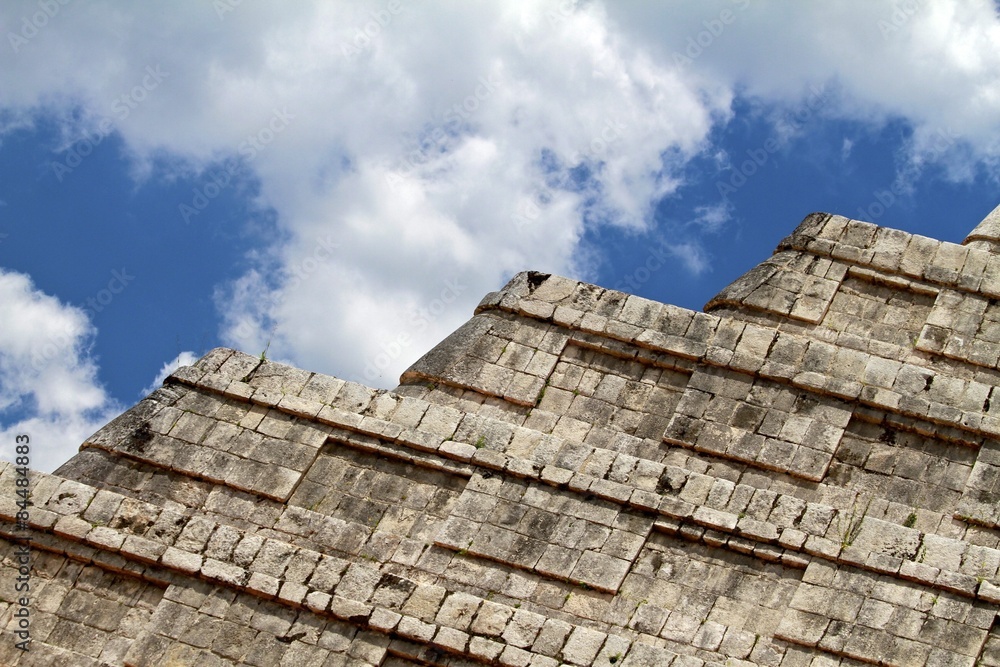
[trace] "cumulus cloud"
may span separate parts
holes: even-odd
[[[629,0],[607,4],[609,15],[642,46],[659,52],[661,58],[694,55],[687,68],[715,86],[738,88],[746,95],[781,109],[793,109],[807,102],[813,87],[834,84],[835,95],[825,99],[820,115],[876,124],[902,119],[912,127],[909,159],[956,165],[968,161],[994,168],[1000,151],[997,134],[1000,105],[1000,53],[995,48],[1000,32],[995,3],[988,0],[929,2],[922,0],[848,0],[832,3],[749,2],[745,0],[714,0],[702,3],[660,5]],[[949,146],[942,146],[941,134],[953,136]]]
[[[162,386],[164,380],[176,370],[183,366],[191,366],[199,359],[198,355],[190,351],[182,351],[173,359],[165,362],[150,385],[144,388],[140,394],[140,398],[143,398]]]
[[[586,224],[646,229],[655,203],[678,187],[678,175],[664,165],[663,152],[693,156],[730,99],[726,90],[708,97],[668,63],[659,63],[611,25],[600,3],[571,6],[554,1],[425,7],[402,3],[398,12],[377,3],[319,3],[278,8],[242,4],[219,17],[210,5],[191,3],[156,20],[139,6],[125,13],[109,2],[67,7],[14,56],[16,75],[0,74],[5,107],[46,111],[64,119],[67,151],[82,137],[101,136],[101,122],[121,134],[142,178],[204,173],[203,183],[236,159],[260,181],[260,203],[275,210],[282,240],[241,278],[217,290],[226,343],[256,352],[269,342],[272,356],[390,387],[406,365],[469,316],[476,301],[520,269],[531,268],[581,276],[594,274],[579,246]],[[198,193],[178,205],[192,207]],[[17,10],[5,10],[16,26]]]
[[[66,460],[75,453],[80,444],[120,411],[120,406],[110,399],[97,378],[97,367],[88,350],[96,332],[84,312],[38,290],[27,275],[0,269],[0,320],[5,323],[0,329],[0,459],[13,460],[15,436],[21,434],[29,435],[33,467],[49,470],[53,464]]]
[[[219,3],[173,2],[167,12],[153,2],[128,6],[99,1],[66,5],[29,39],[0,55],[0,133],[42,113],[61,120],[64,136],[59,162],[82,140],[119,133],[139,179],[197,177],[200,185],[178,205],[178,217],[212,215],[209,184],[233,164],[259,182],[256,204],[276,213],[275,243],[241,277],[216,289],[225,342],[256,354],[270,343],[270,357],[388,387],[408,364],[470,316],[477,299],[521,269],[530,268],[586,278],[594,276],[584,232],[601,226],[648,233],[655,205],[683,185],[683,167],[695,155],[726,157],[711,145],[711,131],[728,120],[737,94],[753,100],[773,117],[778,136],[795,135],[794,110],[877,125],[902,118],[913,130],[907,162],[946,164],[957,179],[995,165],[1000,149],[995,140],[1000,110],[1000,26],[991,2],[916,2],[761,3],[739,0],[675,3],[528,0],[490,3],[242,3],[218,12]],[[36,2],[7,2],[0,12],[0,32],[21,35]],[[695,235],[664,242],[695,273],[710,265]],[[700,210],[701,233],[714,233],[728,220],[725,208]],[[832,91],[815,105],[816,90]]]

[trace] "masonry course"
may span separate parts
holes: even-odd
[[[612,666],[1000,665],[1000,396],[993,396],[1000,374],[1000,214],[993,212],[960,246],[829,214],[810,214],[766,261],[740,278],[697,312],[547,274],[526,271],[483,299],[471,320],[405,371],[395,391],[380,390],[220,348],[169,376],[162,387],[95,434],[55,474],[29,472],[32,582],[30,651],[16,649],[18,594],[17,469],[0,464],[0,627],[0,663],[15,665],[597,665]]]

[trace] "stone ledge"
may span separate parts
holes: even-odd
[[[78,543],[93,530],[119,534],[125,544],[120,553],[125,559],[135,561],[136,567],[125,565],[118,570],[164,585],[176,583],[171,576],[158,575],[146,569],[150,566],[180,575],[197,576],[205,581],[252,594],[263,599],[273,599],[286,606],[306,608],[313,612],[388,634],[421,641],[448,653],[475,657],[470,651],[469,623],[489,625],[490,629],[483,639],[503,646],[505,651],[516,647],[531,657],[532,634],[524,650],[506,641],[507,628],[518,628],[514,635],[521,636],[524,611],[463,593],[452,593],[439,602],[439,608],[432,611],[434,622],[428,623],[406,614],[408,607],[404,599],[397,608],[402,612],[370,602],[379,597],[382,587],[392,593],[408,586],[410,592],[405,599],[432,599],[422,592],[436,587],[389,576],[379,569],[354,562],[331,587],[324,576],[321,584],[291,582],[255,570],[256,562],[248,569],[212,558],[202,559],[199,554],[105,527],[95,527],[68,513],[61,520],[66,527],[51,538],[70,538],[70,543],[63,547],[43,534],[32,533],[31,542],[38,547],[104,567],[104,563],[91,548]],[[611,655],[626,659],[633,644],[629,640],[571,625],[572,631],[556,654],[570,665],[587,665],[605,647]],[[450,600],[460,598],[466,606],[471,605],[473,616],[466,622],[446,612]],[[285,544],[287,550],[304,553],[310,551]],[[668,661],[676,655],[670,652],[660,652]],[[17,540],[5,530],[0,529],[0,535]],[[320,562],[324,555],[315,552],[315,562]],[[317,576],[318,570],[306,576]]]
[[[763,378],[809,391],[882,409],[888,412],[922,420],[973,433],[980,431],[1000,436],[1000,418],[982,412],[982,400],[977,403],[970,397],[987,396],[991,387],[980,382],[955,380],[952,393],[941,398],[950,402],[933,401],[908,395],[904,387],[912,377],[938,374],[928,368],[860,352],[863,369],[860,377],[833,362],[839,347],[808,336],[783,333],[781,339],[792,338],[802,341],[799,358],[787,360],[775,344],[775,331],[759,325],[642,300],[647,302],[637,309],[656,325],[642,329],[640,335],[624,337],[612,323],[629,324],[624,320],[607,319],[603,327],[588,329],[582,320],[564,323],[572,332],[634,346],[633,358],[643,350]],[[531,297],[525,296],[485,308],[481,312],[492,309],[532,318]],[[783,369],[801,367],[805,356],[827,360],[820,370],[788,373]],[[630,298],[621,314],[627,313]]]
[[[716,478],[695,474],[679,468],[664,466],[664,473],[686,479],[675,498],[645,491],[637,496],[641,504],[632,505],[632,495],[625,501],[615,497],[605,497],[608,502],[646,512],[658,496],[662,497],[656,512],[671,519],[694,520],[697,525],[742,539],[788,547],[797,543],[802,553],[836,562],[842,562],[875,572],[909,579],[940,590],[949,590],[968,597],[977,596],[975,577],[945,568],[920,568],[921,563],[903,559],[898,565],[893,559],[879,557],[898,549],[899,542],[907,537],[890,538],[891,530],[912,537],[915,542],[914,553],[935,562],[937,551],[962,554],[970,546],[962,540],[933,536],[925,547],[923,533],[897,525],[861,517],[856,521],[860,530],[854,527],[854,517],[846,517],[850,525],[845,527],[837,517],[845,514],[830,507],[809,503],[797,526],[781,526],[762,521],[743,521],[743,517],[713,510],[703,505],[704,497],[695,504],[684,501],[689,483],[696,484],[705,496]],[[78,518],[88,508],[84,505],[66,513],[55,525],[56,533],[82,542],[97,525]],[[146,538],[133,538],[128,555],[151,562],[161,555],[166,547],[178,545],[186,534],[182,530],[176,543],[168,542],[158,546]],[[14,497],[15,467],[8,462],[0,465],[0,499]],[[13,523],[17,509],[15,505],[0,500],[0,518]],[[42,509],[62,485],[48,485],[47,495],[32,498]],[[96,489],[74,482],[85,497],[94,498]],[[34,488],[44,487],[43,480],[52,477],[39,472],[35,477]],[[550,486],[543,477],[541,466],[533,476],[523,475]],[[592,480],[578,489],[594,493]],[[315,513],[292,507],[284,513]],[[818,523],[810,523],[809,516],[825,518]],[[996,585],[1000,582],[995,572],[989,583]],[[772,494],[777,506],[780,494]],[[29,520],[30,525],[39,529],[44,528]],[[102,540],[112,539],[110,534],[103,534]],[[803,534],[807,536],[804,544],[799,537]],[[853,545],[857,541],[868,548]],[[509,462],[502,471],[509,471]],[[843,537],[850,530],[850,539]],[[914,567],[903,568],[910,562]]]
[[[778,250],[806,251],[816,255],[837,258],[880,273],[901,276],[909,279],[958,289],[971,294],[982,294],[991,298],[1000,298],[1000,256],[985,250],[960,245],[829,214],[822,223],[816,223],[817,218],[809,217],[788,237],[779,244]]]

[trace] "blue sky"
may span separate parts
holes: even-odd
[[[16,432],[33,435],[33,466],[50,471],[70,456],[87,436],[158,383],[169,370],[221,344],[379,387],[391,387],[409,364],[468,318],[479,299],[522,269],[549,271],[697,309],[740,274],[766,258],[805,215],[818,209],[959,243],[1000,200],[1000,20],[993,2],[860,1],[805,3],[726,0],[664,3],[569,1],[475,3],[385,1],[326,3],[154,2],[134,3],[37,0],[0,5],[0,413],[0,456],[9,457]]]

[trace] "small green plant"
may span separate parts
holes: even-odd
[[[917,519],[917,515],[915,512],[911,512],[907,517],[903,525],[908,528],[912,528],[916,523]]]
[[[475,441],[474,445],[476,449],[480,449],[484,447],[487,443],[485,436],[481,436]]]
[[[544,382],[543,386],[538,395],[536,399],[535,406],[538,406],[544,397],[546,390],[550,383],[550,381],[547,377]]]
[[[267,353],[271,341],[268,339],[264,349],[261,353],[259,358],[262,362],[267,361]]]
[[[869,499],[859,516],[857,510],[857,500],[852,508],[847,522],[847,526],[843,527],[841,546],[844,548],[851,546],[861,531],[862,525],[871,504],[871,499]],[[838,515],[838,523],[840,518]]]

